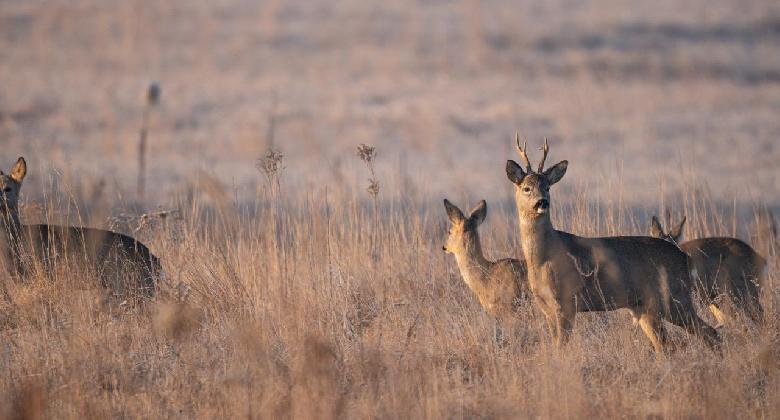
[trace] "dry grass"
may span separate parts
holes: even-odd
[[[573,340],[562,353],[552,350],[540,316],[528,307],[508,328],[507,343],[501,347],[493,340],[493,323],[460,279],[454,263],[439,250],[444,237],[444,211],[437,206],[417,208],[405,203],[385,203],[378,222],[362,182],[351,196],[324,195],[324,188],[303,192],[282,191],[286,198],[274,207],[263,206],[265,195],[252,205],[209,207],[197,196],[177,202],[182,217],[140,231],[164,262],[166,278],[157,297],[145,307],[129,307],[105,297],[94,278],[69,279],[66,272],[54,277],[3,282],[8,292],[3,304],[0,394],[7,400],[6,410],[57,417],[240,417],[453,417],[508,418],[517,416],[582,418],[587,417],[773,417],[780,405],[780,373],[778,347],[780,288],[776,285],[777,256],[770,260],[772,286],[763,291],[769,323],[762,329],[740,318],[735,329],[725,331],[724,358],[717,358],[704,344],[675,330],[678,350],[658,358],[625,313],[580,315]],[[578,206],[569,195],[557,194],[556,225],[587,235],[611,232],[638,233],[632,226],[644,226],[645,211],[606,203]],[[510,210],[494,204],[483,232],[490,257],[512,253],[516,228]],[[688,233],[701,229],[719,233],[723,230],[709,221],[728,216],[702,209]],[[753,228],[753,219],[739,219],[739,228]],[[381,244],[372,252],[372,237]]]

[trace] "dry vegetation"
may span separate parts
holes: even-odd
[[[37,398],[50,416],[145,417],[295,416],[402,417],[626,417],[773,417],[780,406],[780,358],[778,342],[780,290],[774,270],[762,300],[769,309],[764,329],[739,319],[735,329],[725,330],[724,358],[718,358],[701,342],[689,339],[675,329],[678,350],[665,357],[656,357],[641,332],[631,325],[628,313],[580,315],[573,341],[560,354],[552,349],[540,315],[529,308],[508,328],[507,343],[498,347],[493,338],[493,323],[461,280],[453,262],[440,250],[444,235],[443,208],[416,208],[407,202],[385,207],[378,223],[370,201],[362,205],[359,197],[327,194],[323,188],[283,198],[274,205],[239,206],[205,207],[200,196],[179,203],[182,215],[139,232],[165,260],[166,277],[158,297],[145,307],[128,307],[103,295],[94,277],[74,278],[66,273],[21,282],[5,281],[2,315],[3,354],[0,363],[5,374],[0,385],[8,411]],[[637,232],[647,218],[627,211],[595,229],[597,216],[606,221],[621,208],[609,206],[574,205],[578,200],[559,197],[565,204],[554,209],[558,225],[582,234]],[[491,256],[510,253],[508,237],[517,230],[510,212],[493,211],[482,231]],[[726,216],[704,210],[687,233],[690,238],[703,231],[724,232],[717,218]],[[777,256],[769,264],[776,271]]]
[[[20,281],[2,276],[0,319],[0,414],[65,418],[153,417],[552,418],[630,417],[773,418],[780,412],[780,265],[767,216],[779,206],[780,110],[779,13],[776,2],[699,1],[687,2],[545,2],[537,6],[512,2],[309,2],[189,1],[133,2],[11,0],[0,4],[0,140],[5,168],[20,154],[30,161],[21,219],[92,225],[136,233],[162,259],[166,275],[155,300],[138,308],[106,297],[93,276],[64,272]],[[768,313],[764,328],[740,319],[727,331],[722,359],[675,328],[677,351],[657,358],[626,312],[580,315],[572,342],[561,352],[552,351],[542,318],[530,306],[507,329],[505,345],[494,341],[494,324],[462,282],[453,260],[440,251],[445,235],[444,195],[463,203],[487,198],[492,210],[480,233],[489,259],[519,254],[511,187],[503,172],[505,159],[513,157],[511,133],[519,127],[531,140],[549,136],[555,147],[550,161],[571,160],[568,178],[553,190],[555,226],[583,235],[646,234],[650,215],[667,207],[688,217],[685,236],[735,235],[756,246],[769,260],[769,284],[761,296]],[[161,82],[162,100],[150,119],[146,201],[136,200],[135,154],[146,86],[151,78]],[[360,143],[377,145],[369,167],[354,152]],[[175,211],[141,219],[158,207]]]

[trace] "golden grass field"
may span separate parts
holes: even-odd
[[[95,277],[62,271],[22,281],[3,275],[0,312],[0,415],[11,418],[526,418],[778,418],[780,409],[780,264],[772,221],[780,209],[780,6],[770,1],[617,2],[403,1],[378,4],[369,2],[129,1],[8,1],[0,2],[0,169],[6,170],[23,154],[31,165],[23,189],[22,221],[90,225],[135,234],[162,259],[165,277],[154,300],[136,307],[107,296]],[[725,339],[722,358],[674,328],[675,351],[658,357],[626,311],[578,315],[573,340],[561,351],[553,349],[541,315],[530,305],[510,323],[505,346],[494,341],[494,323],[461,280],[453,258],[441,251],[446,234],[445,196],[463,208],[487,198],[489,213],[480,233],[488,258],[520,256],[511,184],[504,174],[505,160],[515,158],[512,135],[519,129],[534,145],[549,137],[552,163],[568,158],[570,171],[552,191],[554,226],[583,236],[647,234],[650,216],[671,209],[675,217],[687,214],[686,237],[733,235],[753,245],[769,262],[764,327],[739,318],[720,331]],[[152,79],[161,83],[163,100],[151,112],[146,197],[136,195],[136,152],[146,87]],[[280,170],[268,175],[256,166],[271,146],[283,153]],[[374,176],[356,154],[361,143],[377,146]],[[380,183],[376,197],[367,192],[370,176]]]

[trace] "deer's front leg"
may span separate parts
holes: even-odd
[[[560,306],[557,301],[554,291],[550,284],[543,283],[535,285],[532,289],[534,300],[537,306],[544,314],[553,342],[557,345],[560,339],[561,332],[560,313]]]
[[[571,335],[573,329],[576,312],[575,302],[573,298],[566,298],[559,301],[558,310],[556,314],[557,315],[555,321],[557,326],[558,334],[556,345],[559,349],[566,345]]]

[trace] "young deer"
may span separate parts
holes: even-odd
[[[621,308],[628,308],[651,342],[656,352],[662,352],[666,338],[662,318],[704,338],[711,347],[718,347],[720,340],[717,332],[698,317],[691,302],[687,256],[671,243],[657,238],[624,236],[620,237],[586,238],[553,229],[550,216],[550,186],[560,181],[566,172],[568,161],[563,161],[546,170],[543,165],[549,149],[545,139],[542,159],[536,172],[532,170],[525,147],[521,147],[518,135],[516,141],[519,154],[525,169],[512,160],[507,161],[506,172],[509,179],[514,184],[522,247],[528,272],[528,281],[536,303],[547,318],[556,344],[559,348],[568,340],[577,312],[615,310]]]
[[[763,312],[760,302],[760,290],[766,267],[766,260],[756,253],[751,246],[736,238],[724,237],[703,238],[679,243],[686,218],[666,233],[657,218],[652,216],[651,236],[677,244],[690,258],[690,263],[698,275],[691,277],[692,287],[697,289],[701,298],[705,300],[720,325],[725,325],[727,317],[721,310],[721,297],[730,300],[734,306],[741,309],[756,322],[763,321]],[[671,217],[667,212],[667,223]]]
[[[468,217],[465,217],[461,210],[444,198],[444,204],[448,217],[452,223],[446,243],[443,250],[454,255],[464,281],[477,297],[483,308],[490,314],[499,319],[509,316],[517,310],[518,305],[522,299],[522,294],[526,281],[526,271],[524,263],[518,260],[509,258],[499,260],[494,262],[486,259],[483,254],[478,232],[478,226],[484,221],[487,211],[487,206],[484,200],[480,201],[471,211]]]
[[[102,284],[118,296],[135,297],[149,297],[154,294],[155,280],[159,275],[161,268],[158,258],[152,254],[145,245],[131,237],[110,231],[89,228],[60,226],[43,224],[31,225],[20,224],[18,205],[20,189],[27,170],[25,160],[20,156],[9,175],[0,172],[0,262],[10,274],[23,277],[29,274],[39,262],[45,270],[52,270],[58,262],[84,262],[98,273]]]

